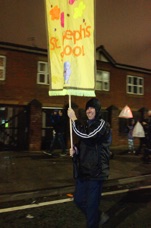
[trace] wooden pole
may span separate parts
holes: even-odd
[[[70,143],[72,149],[73,147],[73,141],[72,128],[72,122],[70,118],[69,122],[70,120],[69,124],[70,122]],[[69,108],[71,108],[71,95],[69,95]]]

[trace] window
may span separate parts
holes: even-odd
[[[144,93],[144,79],[142,77],[132,76],[128,75],[127,78],[127,93],[132,94],[143,95]]]
[[[6,66],[6,57],[4,56],[0,56],[0,80],[5,80],[5,76]]]
[[[109,91],[110,83],[110,73],[106,71],[97,71],[96,80],[96,84],[95,88],[96,90],[105,91]]]
[[[48,85],[49,83],[49,78],[48,67],[48,63],[46,63],[48,62],[38,61],[38,68],[37,79],[37,83],[39,84],[43,84]]]

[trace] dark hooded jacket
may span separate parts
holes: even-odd
[[[109,146],[111,143],[111,133],[110,128],[108,123],[107,123],[102,119],[100,119],[100,115],[101,107],[97,99],[96,98],[92,98],[91,100],[87,102],[86,106],[86,110],[89,107],[94,107],[96,111],[96,115],[94,120],[88,120],[85,124],[81,125],[81,124],[77,119],[73,124],[73,129],[76,134],[79,138],[79,141],[77,145],[76,144],[77,149],[77,153],[74,155],[73,159],[75,171],[74,174],[75,178],[87,179],[96,180],[100,179],[104,180],[108,178],[109,172],[109,161],[110,155]]]

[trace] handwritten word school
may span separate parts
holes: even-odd
[[[63,49],[60,54],[62,58],[65,56],[67,56],[72,55],[76,57],[80,56],[84,56],[85,54],[84,48],[84,44],[78,45],[78,42],[84,40],[85,38],[89,38],[91,35],[91,26],[88,26],[84,27],[81,25],[80,24],[79,30],[67,30],[62,33],[62,47]],[[59,39],[55,37],[51,37],[50,40],[50,46],[51,50],[60,49],[61,49],[60,39]],[[68,44],[66,44],[66,41],[72,41],[73,45],[72,46]]]

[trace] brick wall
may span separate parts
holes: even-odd
[[[40,102],[36,100],[32,100],[29,104],[29,113],[30,117],[29,118],[29,136],[28,134],[29,140],[29,151],[40,151],[41,149],[42,130],[42,113],[41,104]]]
[[[14,49],[4,48],[0,50],[0,54],[6,56],[6,81],[0,81],[0,104],[5,105],[13,104],[14,105],[27,105],[29,104],[31,116],[30,115],[29,130],[29,150],[39,150],[41,145],[41,135],[42,121],[41,114],[42,116],[41,107],[65,107],[68,103],[68,96],[49,97],[48,93],[49,89],[49,85],[38,85],[36,81],[37,81],[37,61],[47,61],[47,52],[43,53],[35,52],[22,51],[18,48]],[[107,109],[112,106],[116,107],[118,108],[111,111],[111,117],[113,136],[113,145],[123,144],[127,145],[127,138],[120,135],[119,130],[118,115],[122,108],[126,105],[130,107],[132,111],[137,111],[144,107],[151,110],[150,102],[151,96],[150,83],[151,85],[151,74],[146,73],[138,71],[133,71],[127,68],[117,67],[112,64],[108,62],[97,61],[97,69],[110,71],[110,91],[96,91],[96,95],[100,100],[103,110]],[[127,74],[140,76],[144,78],[145,84],[144,82],[145,88],[144,95],[140,96],[132,95],[126,93],[126,78]],[[72,101],[80,107],[78,108],[84,108],[86,103],[89,98],[85,97],[78,97],[72,96]],[[37,101],[38,103],[34,102]]]

